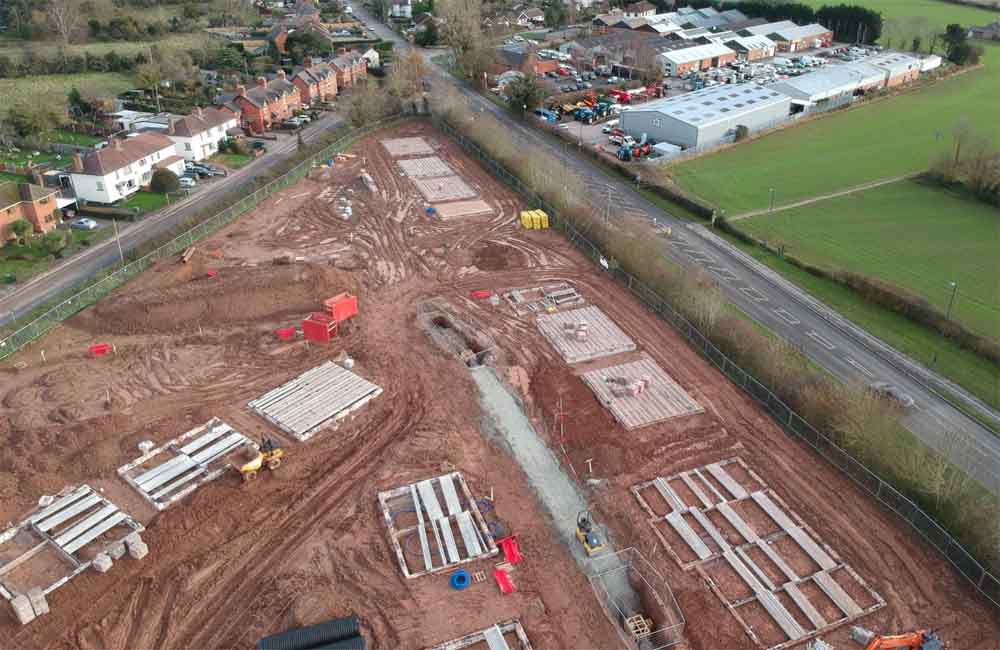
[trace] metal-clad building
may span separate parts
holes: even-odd
[[[884,87],[886,79],[886,73],[883,69],[860,62],[855,62],[841,65],[831,65],[822,69],[772,84],[768,87],[791,97],[795,103],[812,110],[822,110],[827,107],[837,106],[851,102],[855,92]]]
[[[620,126],[627,133],[638,140],[643,134],[657,142],[667,142],[687,148],[712,146],[733,140],[738,126],[745,126],[752,132],[774,125],[789,117],[791,98],[773,89],[753,84],[715,86],[678,96],[650,102],[621,113]]]

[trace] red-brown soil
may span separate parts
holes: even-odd
[[[687,347],[677,334],[591,265],[555,232],[526,232],[517,225],[520,200],[425,123],[406,124],[377,137],[425,136],[471,187],[497,208],[497,215],[438,222],[426,216],[424,201],[374,137],[359,141],[349,158],[286,190],[200,245],[191,265],[166,260],[21,353],[0,372],[0,521],[20,521],[42,494],[53,494],[71,482],[116,483],[115,468],[136,457],[139,440],[168,440],[217,415],[250,437],[277,436],[287,447],[282,469],[245,487],[233,472],[162,513],[134,512],[147,526],[148,559],[122,560],[106,575],[87,572],[49,596],[52,613],[20,628],[4,608],[0,616],[2,647],[96,650],[250,648],[261,635],[350,613],[360,615],[372,647],[388,650],[422,648],[518,616],[538,650],[611,650],[622,646],[581,572],[556,537],[518,465],[481,435],[477,391],[460,362],[437,347],[416,323],[417,304],[441,296],[502,349],[500,372],[519,393],[531,418],[582,483],[618,548],[636,546],[668,579],[687,619],[687,647],[693,650],[737,650],[753,647],[741,628],[694,572],[684,572],[663,552],[629,488],[634,483],[738,455],[884,598],[888,606],[861,622],[883,634],[933,627],[957,650],[997,650],[1000,622],[933,550],[800,444],[787,437],[757,406]],[[705,413],[627,432],[617,424],[526,318],[467,296],[471,290],[537,286],[567,280],[599,306],[703,406]],[[444,574],[407,581],[400,575],[375,498],[377,491],[456,469],[461,470],[477,496],[495,496],[495,516],[519,536],[526,559],[512,574],[519,592],[502,597],[491,580],[454,593]],[[246,401],[345,350],[357,360],[356,371],[386,389],[355,420],[295,444],[246,409]],[[295,324],[326,297],[347,289],[359,294],[362,314],[330,346],[278,342],[272,330]],[[85,349],[96,340],[115,343],[118,355],[90,360]],[[842,630],[827,639],[839,648],[853,648]],[[375,195],[358,180],[362,168],[376,180]],[[350,199],[350,219],[338,213],[339,196]],[[491,573],[488,560],[469,567]]]

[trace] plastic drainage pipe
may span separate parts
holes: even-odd
[[[313,647],[308,650],[366,650],[366,643],[364,637],[358,636],[324,645]]]
[[[323,644],[328,644],[357,637],[360,632],[359,620],[355,615],[331,620],[320,624],[289,630],[260,639],[257,644],[257,650],[308,650]]]
[[[466,570],[461,569],[451,574],[450,583],[451,587],[456,590],[464,590],[470,585],[471,581],[470,576]]]

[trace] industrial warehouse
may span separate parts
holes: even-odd
[[[620,123],[623,130],[637,139],[643,135],[657,142],[665,142],[688,149],[709,147],[724,142],[733,140],[741,127],[752,133],[777,124],[788,118],[792,99],[787,95],[774,89],[753,84],[711,87],[678,96],[651,102],[622,113]]]

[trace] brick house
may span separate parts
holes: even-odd
[[[346,52],[339,55],[332,60],[329,64],[337,71],[337,80],[338,88],[347,88],[352,86],[358,81],[367,77],[367,60],[358,53],[354,52]]]
[[[326,63],[315,63],[311,57],[305,57],[304,66],[292,77],[292,83],[299,89],[301,102],[305,104],[311,104],[318,101],[329,101],[336,97],[338,91],[337,72],[333,67]]]
[[[258,78],[255,86],[249,89],[243,86],[237,86],[237,94],[234,100],[241,112],[241,126],[250,132],[260,133],[271,129],[273,124],[283,122],[292,116],[302,105],[299,87],[287,79],[285,71],[279,70],[277,76],[269,81],[263,77]]]
[[[10,227],[13,222],[23,219],[31,223],[36,233],[46,233],[54,229],[61,220],[61,213],[58,209],[56,199],[59,190],[52,188],[45,188],[31,183],[0,182],[0,244],[17,238]]]

